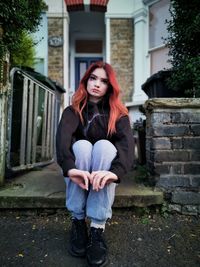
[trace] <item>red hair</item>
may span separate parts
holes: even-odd
[[[118,83],[116,79],[116,76],[114,71],[110,64],[102,62],[101,60],[90,65],[80,82],[79,86],[72,99],[72,105],[74,109],[79,115],[82,122],[83,124],[83,119],[82,112],[87,103],[88,99],[88,94],[86,89],[88,80],[92,72],[97,68],[103,68],[107,74],[109,83],[108,87],[109,99],[110,112],[108,124],[108,135],[113,133],[116,132],[116,123],[119,118],[125,115],[128,115],[128,111],[127,109],[121,101],[119,96],[120,92],[120,89]]]

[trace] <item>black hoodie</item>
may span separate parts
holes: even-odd
[[[61,167],[63,171],[63,175],[67,177],[68,169],[76,168],[75,163],[75,158],[72,150],[72,146],[74,142],[84,139],[89,141],[93,144],[99,140],[104,139],[108,140],[116,147],[117,151],[117,155],[112,162],[110,169],[111,172],[115,173],[118,177],[117,183],[119,183],[121,178],[125,173],[131,169],[133,163],[134,145],[134,141],[130,125],[129,116],[124,116],[119,119],[116,124],[116,133],[111,135],[107,136],[109,113],[109,105],[103,100],[97,103],[88,102],[86,106],[83,111],[84,125],[81,122],[78,114],[74,110],[72,106],[68,106],[63,112],[62,117],[58,126],[56,140],[57,162]]]

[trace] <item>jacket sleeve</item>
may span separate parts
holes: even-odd
[[[78,115],[76,115],[73,109],[69,106],[64,110],[60,121],[57,129],[56,138],[56,149],[57,161],[63,171],[63,176],[67,176],[68,170],[74,168],[75,168],[75,158],[73,153],[71,149],[73,135],[75,132],[79,124],[79,119]]]
[[[116,125],[116,132],[114,135],[114,142],[113,142],[117,150],[117,155],[115,159],[112,162],[110,170],[118,176],[118,180],[117,183],[119,183],[122,176],[128,172],[129,171],[130,171],[133,166],[134,154],[134,139],[131,128],[129,118],[128,116],[122,116],[118,121]]]

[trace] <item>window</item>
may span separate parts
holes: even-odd
[[[164,69],[165,68],[169,68],[170,66],[169,62],[167,62],[168,58],[168,48],[165,47],[163,38],[167,38],[167,29],[166,20],[169,20],[170,18],[169,8],[170,4],[170,0],[162,0],[152,4],[149,8],[149,50],[151,65],[151,74],[153,74],[160,70]]]

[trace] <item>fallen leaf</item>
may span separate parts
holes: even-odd
[[[192,237],[196,237],[198,235],[192,234],[189,235]]]

